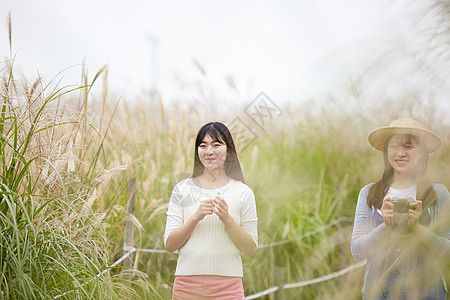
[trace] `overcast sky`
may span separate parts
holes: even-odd
[[[68,1],[46,0],[2,0],[1,11],[4,26],[0,30],[0,50],[4,56],[9,56],[6,20],[7,13],[11,11],[13,26],[13,53],[16,57],[15,69],[33,80],[38,72],[46,78],[50,78],[67,67],[75,66],[64,72],[64,83],[79,84],[81,70],[80,63],[85,59],[91,76],[105,64],[109,65],[109,84],[115,95],[130,99],[140,96],[153,85],[157,86],[165,101],[174,101],[197,96],[199,85],[210,92],[239,100],[250,100],[262,91],[277,101],[296,101],[334,89],[350,77],[356,76],[377,55],[392,46],[396,41],[414,38],[410,31],[413,11],[409,1],[365,0],[243,1],[220,1],[86,0]],[[237,91],[232,90],[227,82],[226,77],[233,78]]]

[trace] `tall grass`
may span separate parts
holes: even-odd
[[[55,297],[97,299],[112,298],[169,299],[177,257],[173,254],[135,253],[133,270],[121,268],[96,276],[113,261],[121,256],[127,204],[127,180],[132,177],[137,178],[136,205],[134,223],[137,229],[135,247],[162,249],[164,229],[169,196],[175,182],[181,177],[190,175],[193,167],[194,140],[197,129],[206,122],[216,119],[227,124],[237,116],[210,111],[205,115],[204,107],[211,108],[211,102],[207,99],[168,108],[156,93],[132,104],[112,101],[107,92],[107,68],[97,73],[91,82],[83,69],[82,86],[74,88],[45,85],[40,78],[31,84],[14,79],[12,64],[7,61],[2,69],[0,166],[2,171],[0,214],[0,252],[1,258],[0,299],[45,299]],[[296,282],[328,274],[354,263],[349,248],[352,222],[343,222],[335,226],[323,228],[327,224],[343,216],[353,218],[358,192],[363,185],[378,180],[382,171],[382,154],[369,146],[366,138],[372,129],[389,124],[393,119],[406,115],[417,119],[444,138],[444,146],[430,157],[429,172],[431,178],[450,187],[450,170],[447,166],[450,152],[450,124],[445,120],[448,113],[435,106],[436,95],[427,90],[406,88],[402,98],[393,99],[389,94],[374,93],[369,82],[373,77],[365,75],[350,83],[343,93],[328,96],[312,103],[284,107],[282,118],[267,132],[259,131],[258,138],[247,148],[239,153],[246,181],[255,193],[259,220],[259,245],[289,239],[285,244],[260,249],[254,257],[243,257],[245,294],[251,294],[273,286],[271,274],[275,266],[285,266],[287,282]],[[286,291],[288,299],[359,299],[363,276],[361,269],[328,282]],[[99,99],[89,97],[92,84],[102,76],[104,88]],[[316,235],[304,234],[322,228]],[[376,76],[384,77],[377,67]]]
[[[107,213],[113,208],[102,205],[97,207],[96,190],[107,184],[104,174],[112,171],[98,169],[96,159],[101,149],[101,136],[89,122],[86,110],[89,89],[102,72],[95,74],[93,81],[83,86],[75,87],[59,87],[55,80],[45,84],[40,77],[31,84],[24,79],[20,81],[15,78],[13,69],[14,59],[9,59],[2,63],[1,71],[0,138],[0,168],[1,172],[0,193],[0,299],[51,299],[55,298],[70,299],[120,299],[132,297],[136,293],[129,287],[136,284],[145,290],[146,282],[142,275],[133,283],[119,277],[101,274],[111,262],[110,241],[107,237],[105,220],[112,221]],[[81,105],[77,107],[73,100],[78,92],[81,96]]]

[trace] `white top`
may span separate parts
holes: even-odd
[[[397,189],[390,187],[389,188],[385,198],[390,197],[412,197],[415,201],[416,199],[417,187],[418,186],[414,185],[410,187],[405,189]],[[378,209],[376,211],[382,216],[381,211],[382,210]],[[374,208],[372,209],[375,210]]]
[[[417,189],[416,185],[414,185],[410,187],[405,189],[395,189],[391,187],[389,187],[389,189],[386,195],[386,197],[410,197],[414,198],[415,201],[416,197]]]
[[[214,275],[243,277],[242,264],[238,249],[226,232],[224,225],[215,213],[204,217],[197,225],[185,245],[179,249],[179,256],[175,275]],[[256,246],[258,245],[256,204],[254,195],[251,189],[243,183],[232,179],[223,187],[211,190],[202,189],[194,183],[192,178],[187,178],[175,185],[170,198],[164,239],[165,244],[171,231],[179,227],[193,215],[197,210],[201,201],[214,198],[218,193],[227,202],[229,213],[240,227],[252,237]]]

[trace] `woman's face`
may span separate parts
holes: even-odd
[[[210,135],[206,134],[204,138],[201,142],[198,147],[198,152],[199,158],[206,171],[209,170],[223,170],[225,161],[227,157],[227,147],[225,143],[217,141],[214,141]]]
[[[387,154],[388,160],[393,169],[395,173],[407,175],[415,175],[419,170],[420,151],[420,147],[417,140],[414,136],[410,135],[393,135],[388,143]]]

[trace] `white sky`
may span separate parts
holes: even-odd
[[[67,67],[79,65],[64,72],[64,84],[76,84],[80,82],[81,70],[80,63],[85,58],[91,76],[105,64],[109,64],[109,83],[116,97],[134,98],[149,90],[152,80],[152,51],[150,37],[155,36],[159,42],[158,71],[158,87],[165,101],[177,101],[198,96],[198,85],[211,94],[239,101],[251,101],[261,90],[277,102],[296,101],[331,90],[363,69],[376,55],[389,48],[393,41],[410,39],[411,1],[366,0],[240,1],[235,0],[227,1],[82,0],[72,1],[42,0],[2,0],[1,9],[4,26],[0,28],[0,55],[9,56],[6,20],[7,12],[11,12],[13,24],[13,52],[16,56],[15,70],[33,80],[37,72],[49,79]],[[226,76],[232,76],[236,84],[237,93],[226,84]],[[193,57],[206,69],[206,76],[202,75],[193,62]]]

